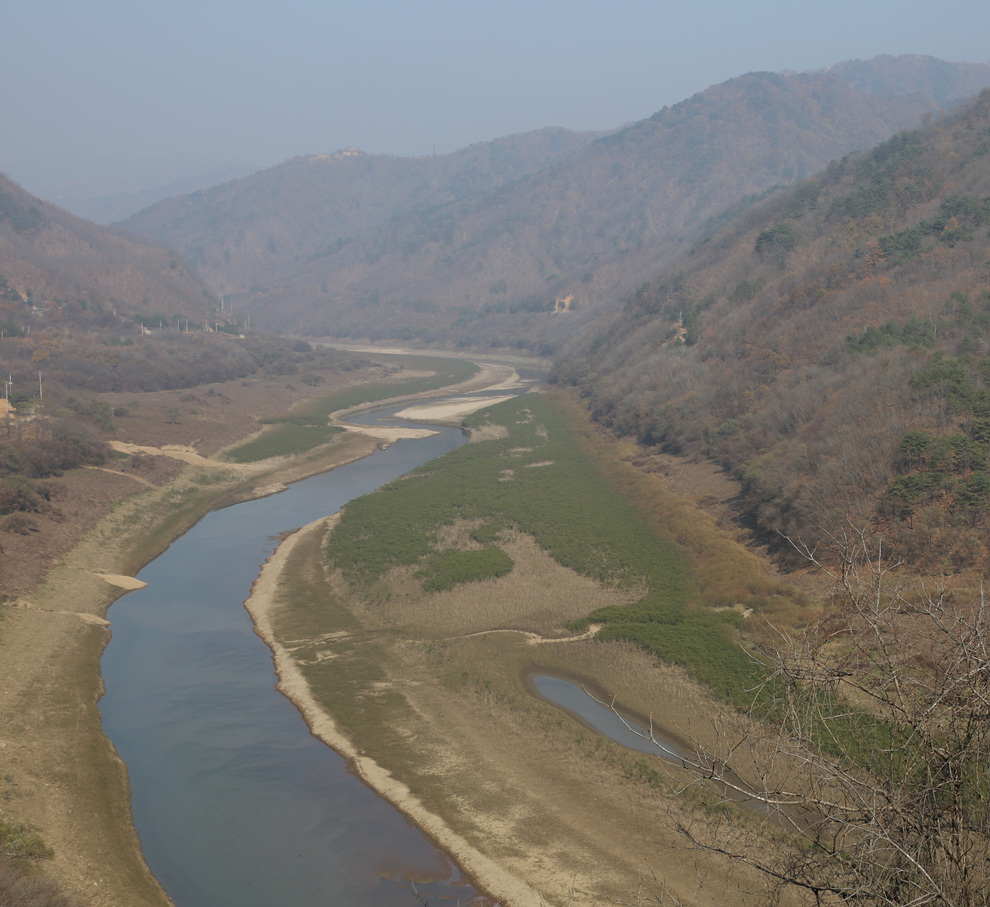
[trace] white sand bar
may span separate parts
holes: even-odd
[[[124,575],[101,573],[94,573],[93,575],[116,587],[131,591],[140,589],[146,587],[147,583],[130,576]]]
[[[382,425],[364,425],[353,423],[343,423],[334,423],[345,430],[355,432],[390,442],[406,439],[416,439],[428,437],[439,433],[435,430]]]
[[[464,417],[486,407],[512,399],[512,395],[490,397],[460,397],[450,398],[434,403],[411,406],[396,413],[396,417],[412,421],[444,423],[458,422]]]

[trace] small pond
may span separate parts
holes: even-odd
[[[571,714],[583,723],[621,745],[638,751],[656,755],[672,761],[680,762],[682,758],[679,748],[672,740],[667,739],[654,728],[651,736],[649,728],[645,728],[620,710],[614,710],[598,701],[587,691],[573,682],[552,675],[541,674],[530,677],[530,682],[540,696]]]

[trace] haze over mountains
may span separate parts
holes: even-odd
[[[189,193],[251,174],[260,168],[241,162],[213,163],[195,155],[158,156],[145,159],[120,159],[92,154],[51,152],[33,159],[14,162],[9,167],[22,187],[79,217],[104,225],[125,219],[140,210],[164,199]]]
[[[174,330],[186,316],[238,334],[247,318],[276,332],[556,352],[556,379],[581,389],[599,420],[650,445],[715,458],[744,481],[748,514],[768,534],[782,529],[809,541],[850,514],[882,528],[905,558],[934,567],[990,562],[984,529],[990,527],[990,384],[986,247],[990,216],[990,95],[984,93],[942,116],[960,92],[990,81],[990,67],[909,57],[840,64],[828,72],[784,75],[756,73],[731,80],[613,133],[594,135],[547,129],[470,147],[450,156],[407,159],[366,155],[356,149],[298,158],[250,177],[151,206],[127,224],[176,250],[81,221],[5,182],[0,185],[0,320],[26,364],[43,355],[50,371],[94,390],[153,374],[157,386],[180,386],[218,363],[218,349]],[[271,351],[234,348],[247,342],[229,338],[222,375],[253,369]],[[173,334],[110,355],[148,322],[173,325]],[[82,325],[98,332],[81,344],[69,331]],[[927,526],[922,550],[912,528]]]
[[[633,289],[694,243],[729,206],[811,174],[830,161],[871,146],[990,82],[990,65],[948,63],[925,57],[885,57],[836,65],[826,72],[795,74],[753,73],[708,89],[645,120],[600,137],[550,129],[475,146],[450,156],[407,159],[365,155],[355,150],[298,158],[235,182],[155,205],[124,222],[125,228],[166,243],[184,255],[216,292],[227,296],[259,326],[314,335],[553,349],[599,309]]]

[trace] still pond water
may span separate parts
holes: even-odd
[[[658,728],[640,725],[634,718],[603,704],[579,685],[559,677],[541,674],[531,678],[531,683],[540,696],[576,717],[584,724],[625,747],[680,763],[683,757],[679,746],[664,735]]]

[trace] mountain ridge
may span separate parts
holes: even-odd
[[[865,78],[862,64],[836,72],[787,74],[752,73],[721,83],[626,127],[558,147],[558,153],[525,160],[526,173],[489,175],[481,168],[497,155],[485,145],[472,146],[476,167],[461,164],[461,183],[442,175],[434,187],[411,188],[391,177],[415,160],[422,180],[425,159],[360,158],[366,170],[374,167],[400,199],[358,198],[353,183],[319,189],[299,173],[310,158],[298,158],[227,187],[224,203],[216,190],[162,203],[126,221],[124,226],[178,248],[216,291],[229,296],[260,325],[298,333],[367,339],[553,348],[694,241],[726,207],[806,176],[836,157],[870,146],[942,109],[939,100],[919,93],[867,94],[848,81]],[[990,66],[909,58],[881,58],[876,65],[880,85],[889,84],[899,70],[911,71],[913,84],[946,99],[965,78],[990,84]],[[533,142],[540,131],[498,142]],[[293,172],[296,180],[291,193],[283,185]],[[448,156],[431,162],[439,171]]]
[[[951,571],[990,565],[986,529],[990,523],[990,309],[986,251],[990,226],[990,89],[971,101],[916,130],[903,131],[870,151],[837,160],[814,176],[753,206],[663,274],[642,285],[616,312],[558,357],[554,379],[580,389],[598,421],[653,448],[716,460],[742,483],[742,509],[767,538],[814,546],[861,526],[883,536],[885,551],[927,571]]]
[[[91,223],[32,195],[4,175],[0,173],[0,276],[4,277],[8,301],[31,302],[41,313],[47,305],[49,319],[93,321],[99,314],[117,307],[130,313],[161,313],[171,316],[202,318],[216,300],[213,293],[179,256],[165,247],[127,232]]]

